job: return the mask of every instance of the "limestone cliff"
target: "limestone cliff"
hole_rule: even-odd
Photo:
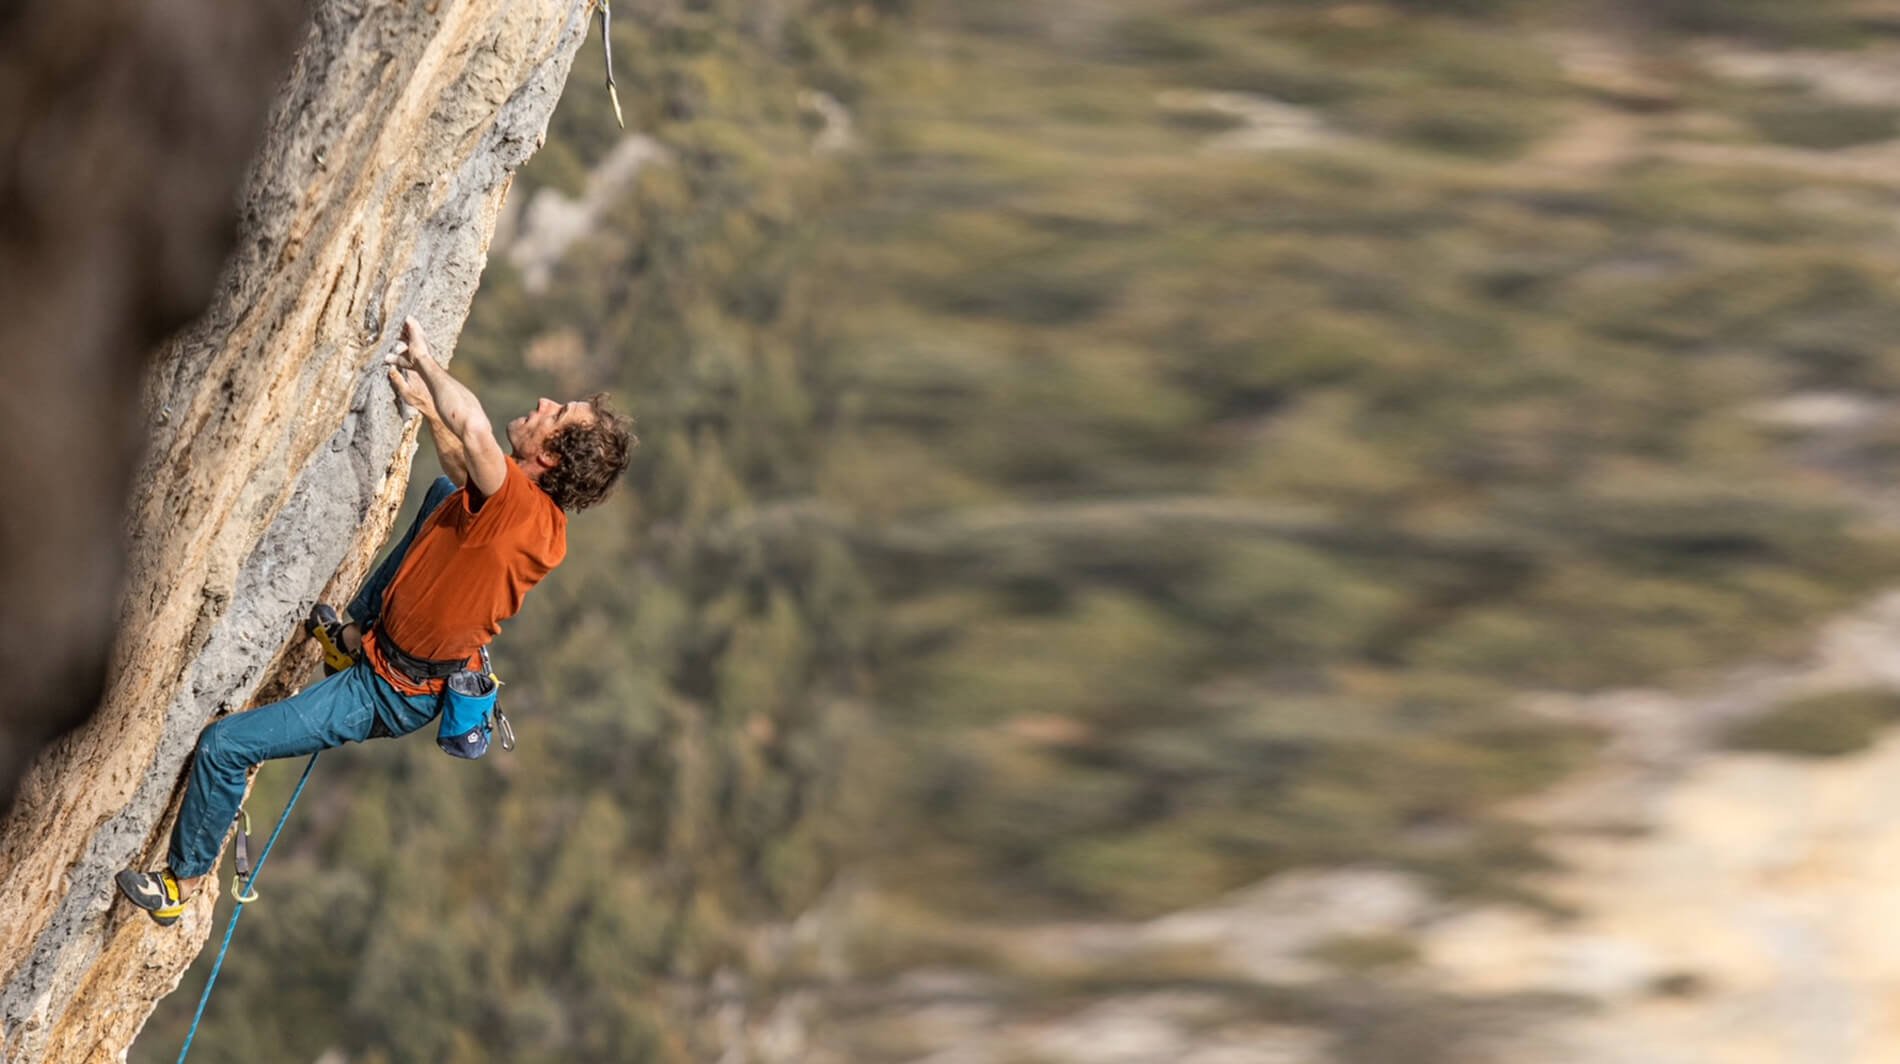
[[[284,79],[307,16],[303,0],[263,0],[236,6],[209,0],[177,0],[159,7],[122,0],[76,5],[57,0],[14,0],[0,8],[0,418],[13,438],[47,444],[41,460],[9,462],[0,471],[0,495],[17,504],[0,508],[0,736],[0,814],[10,806],[21,775],[42,746],[87,720],[102,696],[123,570],[122,526],[129,485],[144,439],[137,393],[152,349],[203,312],[231,249],[240,181],[261,137],[272,92]]]
[[[308,603],[354,584],[379,545],[405,487],[414,434],[389,395],[380,360],[404,316],[415,316],[447,354],[481,275],[497,210],[513,172],[537,146],[588,24],[583,0],[434,0],[380,5],[328,0],[313,5],[313,20],[271,110],[267,134],[246,181],[237,244],[207,312],[158,354],[145,386],[148,449],[130,501],[127,581],[105,697],[93,721],[56,743],[31,769],[0,835],[0,879],[8,894],[8,919],[0,930],[0,1055],[10,1063],[120,1059],[157,999],[172,989],[205,940],[213,894],[203,895],[179,926],[164,931],[112,900],[115,869],[155,862],[163,852],[182,770],[197,734],[211,718],[281,692],[308,668],[307,649],[288,639]]]

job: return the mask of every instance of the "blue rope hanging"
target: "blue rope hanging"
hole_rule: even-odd
[[[305,785],[320,754],[312,753],[299,781],[249,876],[245,881],[243,891],[234,894],[238,899],[220,949],[203,991],[190,1027],[177,1059],[177,1064],[184,1064],[220,971],[238,921],[244,910],[244,895],[255,899],[254,884]]]

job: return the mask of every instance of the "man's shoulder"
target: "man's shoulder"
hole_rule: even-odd
[[[566,516],[548,495],[510,458],[510,470],[500,489],[480,502],[470,525],[469,534],[482,538],[504,537],[531,540],[550,538],[564,541]]]
[[[519,537],[524,546],[543,554],[552,553],[555,564],[565,553],[567,515],[511,457],[511,470],[507,481],[490,503],[501,503],[501,522],[509,527],[512,535]]]
[[[499,512],[506,512],[512,520],[537,509],[537,497],[545,499],[545,493],[540,491],[515,458],[511,457],[507,461],[507,470],[501,486],[484,501],[483,509],[493,507]]]

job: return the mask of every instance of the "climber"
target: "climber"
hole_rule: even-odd
[[[436,361],[416,322],[408,320],[387,376],[397,396],[427,419],[445,474],[433,484],[411,528],[349,606],[347,623],[322,603],[312,614],[331,666],[346,666],[284,701],[227,716],[200,734],[165,867],[155,872],[123,870],[116,879],[121,892],[163,926],[174,923],[215,863],[224,839],[236,818],[250,770],[264,760],[308,754],[348,742],[407,734],[437,717],[447,675],[475,665],[502,622],[518,611],[525,593],[563,560],[566,548],[566,514],[599,503],[624,471],[636,441],[629,419],[611,412],[603,395],[561,405],[545,398],[505,428],[513,456],[504,454],[476,397]]]

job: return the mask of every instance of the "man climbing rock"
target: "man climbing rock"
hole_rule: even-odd
[[[512,454],[504,454],[476,397],[435,360],[415,321],[409,320],[387,376],[398,398],[423,413],[446,473],[433,484],[411,528],[350,603],[348,622],[320,603],[307,628],[324,644],[326,667],[337,671],[286,700],[223,718],[200,734],[165,868],[155,872],[125,870],[116,877],[120,890],[160,924],[174,924],[216,860],[241,803],[248,772],[264,760],[309,754],[348,742],[407,734],[436,719],[447,676],[480,665],[482,650],[520,607],[525,594],[565,558],[567,513],[599,503],[626,468],[635,439],[629,420],[608,410],[604,394],[562,405],[546,399],[505,427]]]

